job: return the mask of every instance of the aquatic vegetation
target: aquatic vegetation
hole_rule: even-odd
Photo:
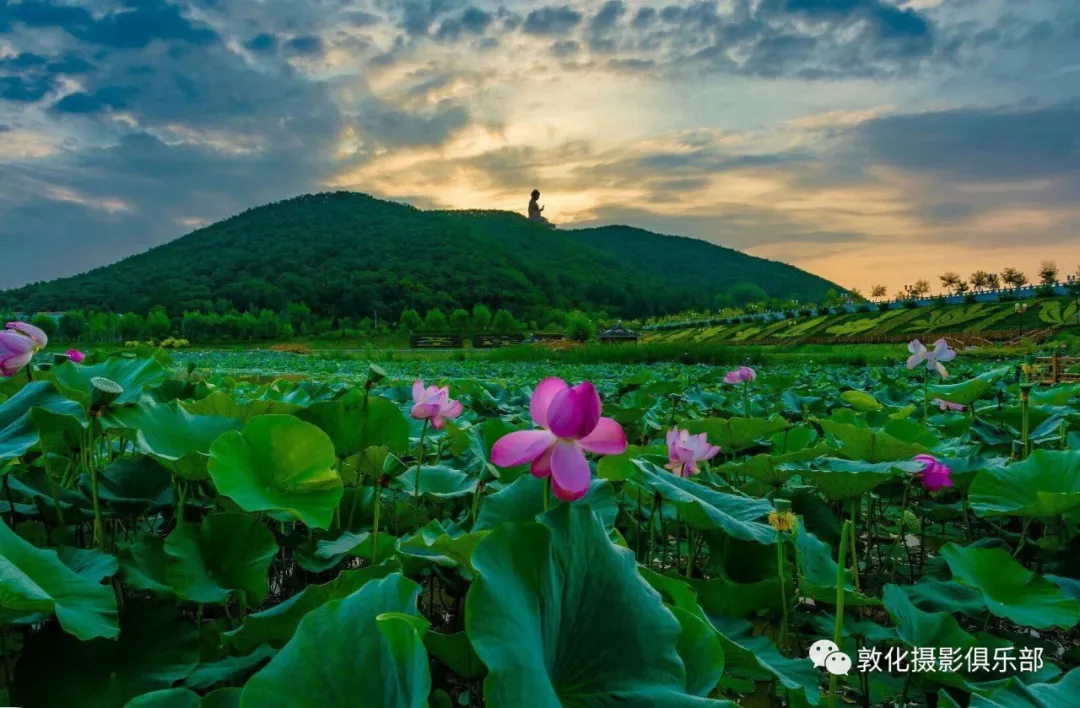
[[[0,653],[3,702],[23,706],[317,705],[404,706],[717,705],[1068,705],[1080,688],[1080,524],[1080,386],[1019,383],[1013,362],[987,363],[912,342],[915,376],[903,360],[883,367],[756,363],[740,367],[423,360],[371,364],[356,358],[273,352],[124,351],[120,356],[32,358],[39,342],[20,330],[0,331],[0,363],[21,375],[0,379]],[[929,383],[948,362],[949,380]]]

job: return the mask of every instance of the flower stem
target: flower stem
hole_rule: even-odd
[[[901,542],[904,538],[905,525],[904,512],[906,508],[910,486],[915,478],[913,474],[905,485],[903,493],[900,511],[899,524],[899,528],[896,540],[894,544],[892,556],[892,566],[890,578],[890,583],[895,583],[896,569],[897,561],[895,557],[895,553]]]
[[[843,635],[843,621],[845,590],[844,573],[846,565],[845,560],[851,524],[850,520],[845,520],[842,528],[840,544],[838,554],[837,577],[836,614],[833,641],[839,648]],[[838,700],[838,675],[830,675],[830,707],[835,708]]]
[[[743,399],[744,417],[750,417],[749,402],[749,382],[744,382],[743,387]]]
[[[381,486],[377,481],[374,490],[374,502],[375,506],[374,511],[373,532],[372,564],[377,566],[379,528],[381,505]]]
[[[788,628],[788,608],[786,596],[785,579],[785,566],[786,560],[784,550],[785,535],[782,532],[778,534],[777,543],[777,553],[778,575],[780,590],[782,617],[779,647],[782,652],[786,650],[787,646]]]
[[[857,517],[859,506],[859,498],[857,497],[851,501],[851,516],[850,520],[851,528],[850,538],[851,564],[851,568],[853,580],[853,587],[857,592],[859,589],[859,570],[857,556]]]
[[[425,419],[420,438],[419,451],[417,461],[417,465],[415,473],[415,482],[414,499],[418,500],[420,489],[420,483],[421,469],[424,458],[424,444],[429,421]]]

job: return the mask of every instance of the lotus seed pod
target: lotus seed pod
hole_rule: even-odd
[[[95,410],[99,410],[103,409],[115,401],[124,393],[124,389],[117,383],[109,379],[102,377],[94,377],[90,379],[91,391],[91,409]]]

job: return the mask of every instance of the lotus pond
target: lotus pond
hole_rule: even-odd
[[[925,367],[762,366],[756,372],[703,367],[513,365],[461,362],[368,365],[280,355],[230,360],[231,355],[191,352],[170,362],[131,354],[33,367],[0,382],[0,603],[4,704],[35,707],[522,706],[1066,706],[1080,697],[1080,385],[1029,385],[1016,362],[949,362],[947,380]]]

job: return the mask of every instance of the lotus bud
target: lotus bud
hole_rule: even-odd
[[[124,388],[112,380],[102,377],[94,377],[90,379],[91,391],[91,411],[98,411],[102,410],[117,400],[124,392]]]

